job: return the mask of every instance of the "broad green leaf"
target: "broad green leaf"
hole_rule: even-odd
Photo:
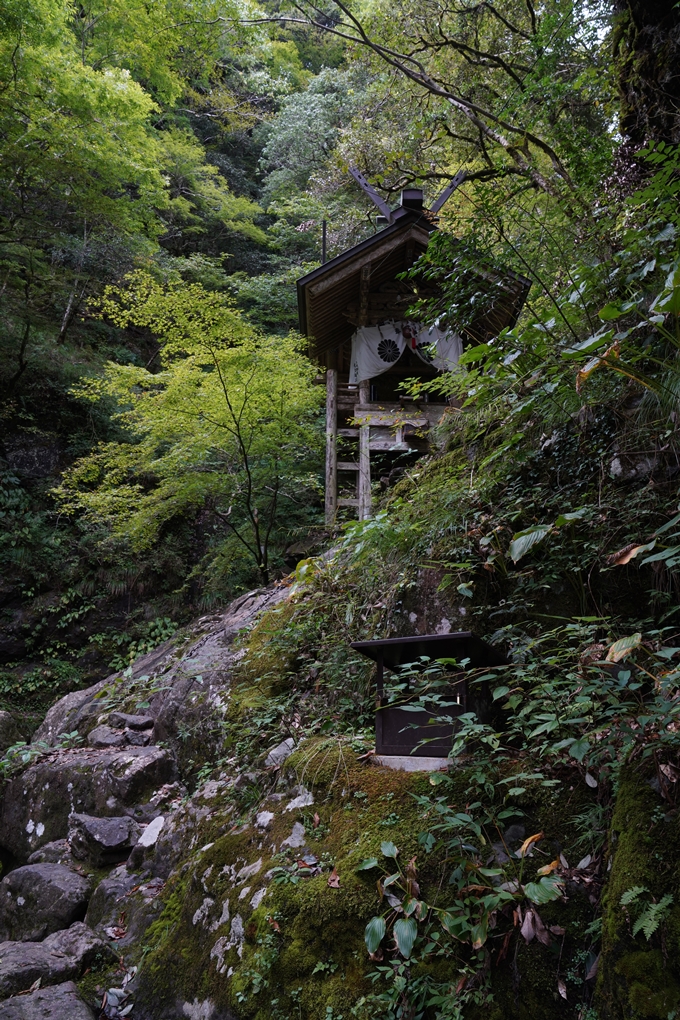
[[[582,507],[575,511],[560,515],[555,522],[555,527],[560,528],[566,524],[570,524],[583,518],[587,512],[588,508],[586,507]]]
[[[552,529],[550,525],[539,525],[517,533],[514,535],[509,547],[509,555],[516,564],[531,549],[546,538],[546,537]]]
[[[505,696],[510,692],[510,688],[506,686],[502,686],[495,689],[493,693],[493,701],[497,700]]]
[[[602,309],[598,313],[599,318],[605,321],[613,320],[620,317],[623,313],[620,307],[612,303],[609,303]]]
[[[378,862],[377,858],[374,857],[363,860],[356,870],[358,871],[369,870],[378,866]]]
[[[369,953],[374,954],[377,950],[383,937],[384,937],[386,929],[385,920],[381,917],[373,917],[366,926],[364,938]]]
[[[405,959],[409,959],[416,939],[418,930],[416,921],[412,918],[407,918],[396,921],[393,931],[396,943],[400,952]]]
[[[456,590],[465,597],[469,598],[473,598],[474,594],[471,585],[466,583],[462,583],[457,586]]]
[[[640,646],[642,640],[642,636],[639,632],[630,636],[624,637],[614,642],[610,647],[606,657],[606,661],[616,663],[627,657],[631,652]]]
[[[590,749],[590,743],[588,739],[584,737],[574,742],[569,748],[569,755],[578,761],[581,762]]]
[[[522,889],[529,900],[538,905],[545,904],[560,898],[563,894],[563,883],[558,879],[551,876],[541,878],[538,882],[527,883]]]
[[[398,850],[394,843],[390,841],[383,841],[381,844],[381,851],[385,857],[396,858],[398,855]]]

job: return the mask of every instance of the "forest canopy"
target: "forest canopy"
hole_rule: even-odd
[[[133,638],[148,617],[180,617],[293,567],[297,556],[322,546],[322,386],[299,338],[294,280],[320,263],[323,220],[331,257],[376,230],[375,209],[347,171],[357,165],[391,203],[405,186],[423,187],[427,205],[463,169],[466,178],[443,209],[431,245],[416,270],[438,286],[439,298],[413,306],[422,318],[464,322],[485,294],[461,285],[480,262],[527,276],[532,285],[520,324],[491,345],[466,352],[466,372],[444,380],[444,389],[483,415],[501,399],[512,408],[501,447],[517,453],[522,416],[535,413],[548,431],[630,385],[641,386],[640,415],[671,414],[676,390],[674,312],[677,295],[677,125],[672,68],[677,25],[631,3],[382,3],[274,4],[203,2],[80,4],[38,0],[2,6],[0,118],[0,262],[2,302],[3,470],[0,548],[9,578],[4,600],[6,657],[82,654],[93,634]],[[72,611],[89,621],[64,643],[57,623]],[[265,400],[266,376],[277,380]]]

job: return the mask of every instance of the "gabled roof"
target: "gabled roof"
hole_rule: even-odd
[[[361,270],[370,265],[370,286],[372,290],[392,280],[407,269],[427,248],[432,226],[421,210],[400,209],[394,222],[298,280],[297,285],[300,331],[314,339],[316,352],[320,354],[337,347],[350,338],[357,328],[346,316],[347,307],[355,300],[360,290]]]
[[[369,289],[374,295],[407,269],[426,251],[434,226],[423,210],[401,207],[392,213],[394,218],[391,224],[298,280],[297,287],[300,331],[312,339],[315,353],[321,355],[338,347],[351,338],[357,327],[352,314],[356,310],[361,289],[362,269],[370,267]],[[463,336],[476,342],[484,342],[499,334],[503,328],[515,325],[530,289],[531,281],[525,277],[507,270],[498,271],[484,265],[480,264],[474,272],[482,288],[488,282],[489,306],[461,331]]]

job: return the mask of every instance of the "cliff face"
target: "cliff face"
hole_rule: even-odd
[[[411,1017],[521,1020],[658,1018],[664,1020],[680,1005],[677,815],[663,803],[653,765],[630,765],[621,773],[608,825],[605,789],[565,759],[559,781],[529,770],[519,754],[492,777],[484,754],[463,754],[443,773],[394,771],[370,760],[370,730],[333,727],[305,737],[295,715],[306,695],[287,688],[281,654],[292,623],[290,588],[248,595],[119,674],[53,705],[36,735],[27,764],[5,783],[1,840],[9,868],[0,888],[0,1018],[47,1016],[57,1019],[128,1016],[142,1020],[327,1020]],[[267,718],[277,661],[292,710],[276,744]],[[596,827],[609,828],[597,854],[584,852]],[[253,674],[253,662],[266,663],[267,682]]]

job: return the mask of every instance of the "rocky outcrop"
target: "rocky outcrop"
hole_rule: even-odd
[[[77,922],[68,929],[49,935],[44,941],[37,943],[28,943],[8,941],[0,943],[0,999],[26,991],[39,980],[41,988],[79,978],[87,967],[104,960],[115,961],[115,956],[110,948],[82,922]]]
[[[94,1020],[94,1013],[82,1000],[73,981],[68,981],[46,988],[40,988],[29,994],[11,998],[0,1004],[0,1020]]]
[[[0,940],[4,942],[15,941],[36,942],[84,917],[90,892],[89,882],[68,868],[56,863],[30,864],[12,871],[0,882]]]
[[[238,777],[225,775],[208,783],[190,798],[178,777],[196,761],[201,762],[219,749],[229,700],[233,664],[240,654],[232,642],[264,610],[286,596],[286,588],[254,592],[236,601],[223,616],[204,617],[191,631],[138,660],[125,675],[116,674],[86,690],[69,694],[52,707],[34,736],[34,761],[5,785],[0,824],[0,846],[21,863],[0,883],[0,1000],[0,1020],[91,1020],[94,1015],[110,1018],[146,1016],[135,1000],[139,983],[134,966],[167,905],[167,882],[185,870],[187,858],[209,849],[201,840],[204,828],[214,833],[218,803],[218,832],[226,833],[233,824],[233,806],[223,801]],[[180,999],[163,1016],[220,1020],[233,1015],[208,1000]],[[228,933],[220,937],[243,942],[241,915],[219,919],[205,902],[197,912]],[[278,770],[295,747],[289,738],[272,751],[267,768]],[[258,873],[241,860],[236,882],[249,893],[248,875]],[[77,732],[83,740],[80,746],[60,746],[60,734]]]
[[[69,830],[68,819],[74,813],[103,816],[117,816],[132,810],[136,804],[147,802],[157,789],[174,780],[176,775],[175,759],[168,750],[155,747],[130,747],[125,749],[101,750],[78,748],[55,751],[43,758],[9,783],[5,792],[0,827],[0,845],[22,861],[44,844],[65,838]]]

